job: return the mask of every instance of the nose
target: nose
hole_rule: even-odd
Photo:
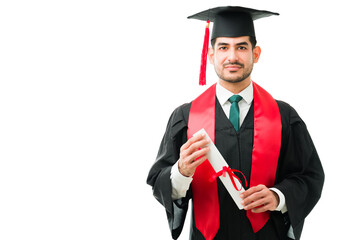
[[[235,62],[239,61],[238,60],[238,59],[235,49],[231,49],[229,52],[228,58],[227,60],[232,63]]]

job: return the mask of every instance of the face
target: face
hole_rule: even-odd
[[[254,63],[257,63],[261,52],[261,49],[258,47],[252,48],[248,35],[247,36],[232,38],[224,37],[217,37],[214,47],[209,49],[209,55],[210,61],[214,66],[216,72],[220,79],[224,81],[232,83],[236,83],[241,82],[245,80],[250,80],[250,76],[253,68]]]

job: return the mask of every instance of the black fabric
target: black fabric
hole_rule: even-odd
[[[305,125],[293,108],[284,102],[277,101],[281,113],[282,129],[282,140],[275,185],[285,196],[288,211],[285,215],[277,211],[271,212],[271,218],[262,229],[255,234],[252,230],[251,225],[244,210],[239,210],[221,182],[218,179],[218,190],[220,210],[220,228],[214,240],[231,240],[235,239],[254,240],[275,240],[287,239],[286,235],[290,225],[293,227],[296,239],[300,239],[304,220],[320,197],[324,179],[324,174],[320,161]],[[156,161],[150,170],[147,181],[152,186],[155,198],[165,207],[173,239],[177,239],[182,230],[189,202],[192,196],[191,185],[186,197],[175,201],[171,200],[171,188],[170,173],[171,167],[178,161],[180,148],[187,140],[187,122],[191,103],[180,106],[175,110],[170,118],[164,137],[161,143]],[[252,147],[253,143],[254,111],[252,105],[239,131],[236,132],[217,100],[216,107],[215,132],[215,144],[231,168],[241,170],[246,177],[250,182]],[[196,228],[192,213],[192,220],[190,232],[190,240],[200,240],[205,239]]]
[[[262,18],[274,15],[280,15],[277,13],[267,11],[241,7],[233,6],[228,6],[226,7],[218,7],[206,10],[193,15],[188,17],[190,19],[196,19],[205,21],[209,20],[214,23],[212,33],[211,40],[212,40],[218,37],[228,37],[251,36],[255,37],[255,33],[253,21]]]

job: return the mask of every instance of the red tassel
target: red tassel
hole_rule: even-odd
[[[208,19],[205,31],[204,41],[201,58],[200,75],[199,81],[199,85],[206,85],[206,76],[207,58],[209,42],[209,26],[210,22]]]

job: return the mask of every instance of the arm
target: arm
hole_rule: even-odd
[[[188,140],[187,142],[187,122],[190,104],[185,104],[174,111],[169,121],[163,138],[159,150],[156,160],[149,172],[147,183],[153,187],[153,193],[155,198],[165,207],[172,236],[175,240],[179,236],[182,230],[186,215],[189,200],[192,194],[189,181],[185,191],[182,189],[173,191],[173,183],[177,181],[173,174],[178,170],[181,176],[191,176],[194,174],[196,167],[206,160],[205,156],[209,149],[204,147],[208,142],[204,140],[204,136],[199,135]],[[181,196],[173,196],[175,192],[182,192]]]
[[[186,142],[186,134],[187,126],[183,116],[183,108],[187,106],[183,106],[176,109],[170,117],[166,130],[160,145],[156,160],[150,170],[147,178],[147,182],[152,188],[154,197],[164,206],[172,236],[175,240],[180,235],[184,222],[188,207],[188,203],[190,196],[174,201],[171,196],[172,194],[172,188],[170,176],[171,174],[171,169],[178,160],[182,144]]]
[[[279,109],[283,112],[282,116],[284,123],[282,148],[280,153],[277,178],[274,187],[280,190],[284,195],[286,199],[286,204],[291,226],[293,227],[295,238],[299,240],[305,217],[309,214],[320,198],[324,181],[324,172],[318,155],[312,140],[305,124],[293,108],[286,104],[279,104]]]
[[[190,185],[193,179],[192,176],[188,177],[182,175],[179,171],[178,162],[174,164],[171,170],[171,174],[170,176],[172,188],[172,198],[173,200],[177,200],[182,198],[186,196],[188,189],[189,191]]]

